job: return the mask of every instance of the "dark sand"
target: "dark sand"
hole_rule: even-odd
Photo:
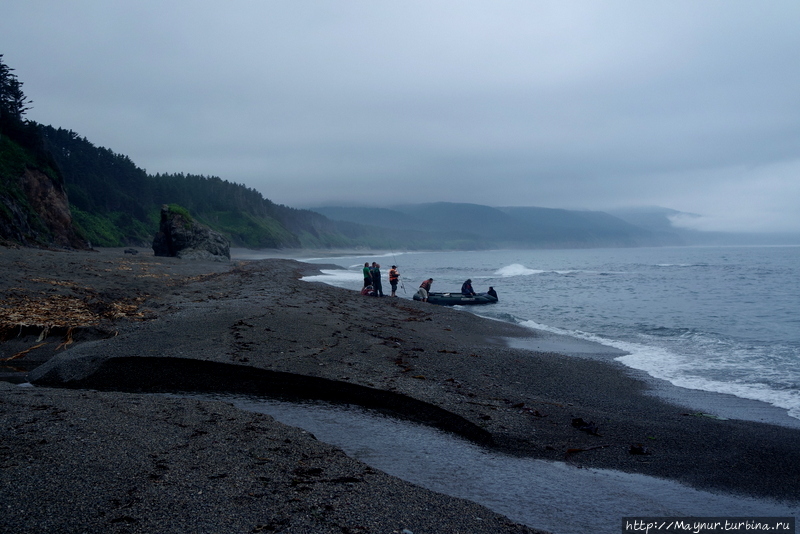
[[[140,393],[159,391],[231,391],[356,402],[439,426],[505,452],[671,478],[698,488],[800,501],[800,430],[759,423],[703,417],[644,393],[648,385],[616,365],[594,359],[569,357],[549,340],[545,353],[507,346],[503,338],[532,336],[529,330],[450,309],[402,299],[363,297],[351,291],[297,280],[314,267],[285,259],[223,263],[188,262],[152,256],[146,249],[134,257],[115,249],[82,253],[0,248],[2,303],[0,318],[7,324],[27,315],[32,326],[5,329],[0,358],[20,357],[0,363],[5,380],[35,382],[36,388],[0,383],[0,532],[403,532],[531,532],[477,505],[424,490],[374,470],[305,434],[262,415],[241,412],[226,404],[146,396]],[[574,427],[575,417],[593,423],[594,434]],[[37,340],[45,320],[52,323],[47,339]],[[650,454],[630,454],[631,445],[642,444]]]

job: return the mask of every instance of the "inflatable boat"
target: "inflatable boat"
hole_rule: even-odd
[[[432,292],[428,294],[428,303],[450,306],[455,305],[467,305],[488,304],[497,303],[498,299],[485,293],[477,294],[473,296],[467,296],[460,293],[452,293]],[[412,298],[418,301],[422,299],[416,293]]]

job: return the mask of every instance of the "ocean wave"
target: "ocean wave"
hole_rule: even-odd
[[[348,285],[351,283],[363,282],[363,273],[359,271],[341,270],[330,270],[324,269],[320,271],[323,274],[305,276],[301,278],[302,281],[313,282],[322,282],[337,286]]]
[[[521,264],[511,264],[495,271],[493,276],[498,276],[506,278],[510,277],[536,275],[537,274],[576,275],[586,274],[587,275],[595,275],[604,276],[626,274],[622,272],[612,271],[597,271],[574,269],[558,269],[550,270],[530,269]]]
[[[498,276],[505,277],[524,276],[542,273],[546,271],[540,270],[530,269],[521,264],[512,264],[501,268],[497,270],[494,274]]]
[[[743,355],[734,355],[732,360],[719,358],[709,355],[702,359],[696,356],[681,354],[662,346],[603,338],[598,335],[577,330],[568,330],[539,323],[531,320],[520,323],[526,327],[594,342],[626,351],[626,355],[616,357],[615,360],[628,367],[642,371],[655,378],[663,380],[681,388],[731,395],[745,399],[759,401],[786,410],[789,416],[800,420],[800,392],[794,384],[780,384],[778,373],[773,378],[774,383],[767,383],[770,373],[766,362],[755,366],[761,371],[755,374],[765,382],[750,379],[754,369],[741,369],[736,357],[747,355],[751,365],[760,359],[752,347],[746,349],[728,347],[727,353],[743,351]],[[708,347],[721,342],[706,334],[686,328],[680,337]],[[725,371],[726,380],[716,379],[711,375],[720,370]],[[699,352],[706,352],[700,347]]]
[[[620,343],[619,346],[626,346],[630,354],[614,358],[626,366],[644,371],[653,377],[667,381],[676,386],[688,389],[731,395],[744,399],[759,401],[786,410],[789,416],[800,420],[800,391],[793,389],[776,389],[768,384],[758,383],[747,383],[739,381],[717,380],[704,376],[698,376],[696,368],[668,350],[625,343]]]
[[[384,258],[401,256],[405,255],[420,254],[417,252],[405,252],[378,252],[374,253],[368,252],[361,254],[354,253],[337,256],[326,256],[302,258],[296,258],[297,261],[308,262],[313,262],[333,260],[364,258],[372,261],[376,258]]]

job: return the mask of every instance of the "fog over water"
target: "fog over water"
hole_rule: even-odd
[[[677,0],[669,2],[506,1],[496,2],[319,2],[144,0],[135,2],[12,0],[4,3],[0,20],[0,51],[34,103],[27,118],[76,131],[94,143],[126,155],[149,172],[180,172],[213,175],[252,187],[274,202],[300,207],[328,204],[386,205],[424,200],[586,209],[657,205],[703,216],[678,221],[703,230],[800,231],[800,23],[800,4],[791,0],[766,2]]]

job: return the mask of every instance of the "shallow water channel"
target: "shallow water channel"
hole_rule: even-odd
[[[602,469],[580,468],[566,463],[514,457],[489,451],[454,435],[412,422],[396,419],[352,405],[336,405],[320,402],[288,402],[254,397],[227,395],[192,395],[192,397],[226,401],[243,410],[268,414],[282,423],[304,429],[320,440],[341,448],[348,455],[394,476],[437,492],[477,502],[520,523],[559,534],[573,534],[577,532],[620,533],[622,518],[631,516],[689,517],[799,516],[800,504],[789,505],[772,501],[699,491],[672,481]]]

